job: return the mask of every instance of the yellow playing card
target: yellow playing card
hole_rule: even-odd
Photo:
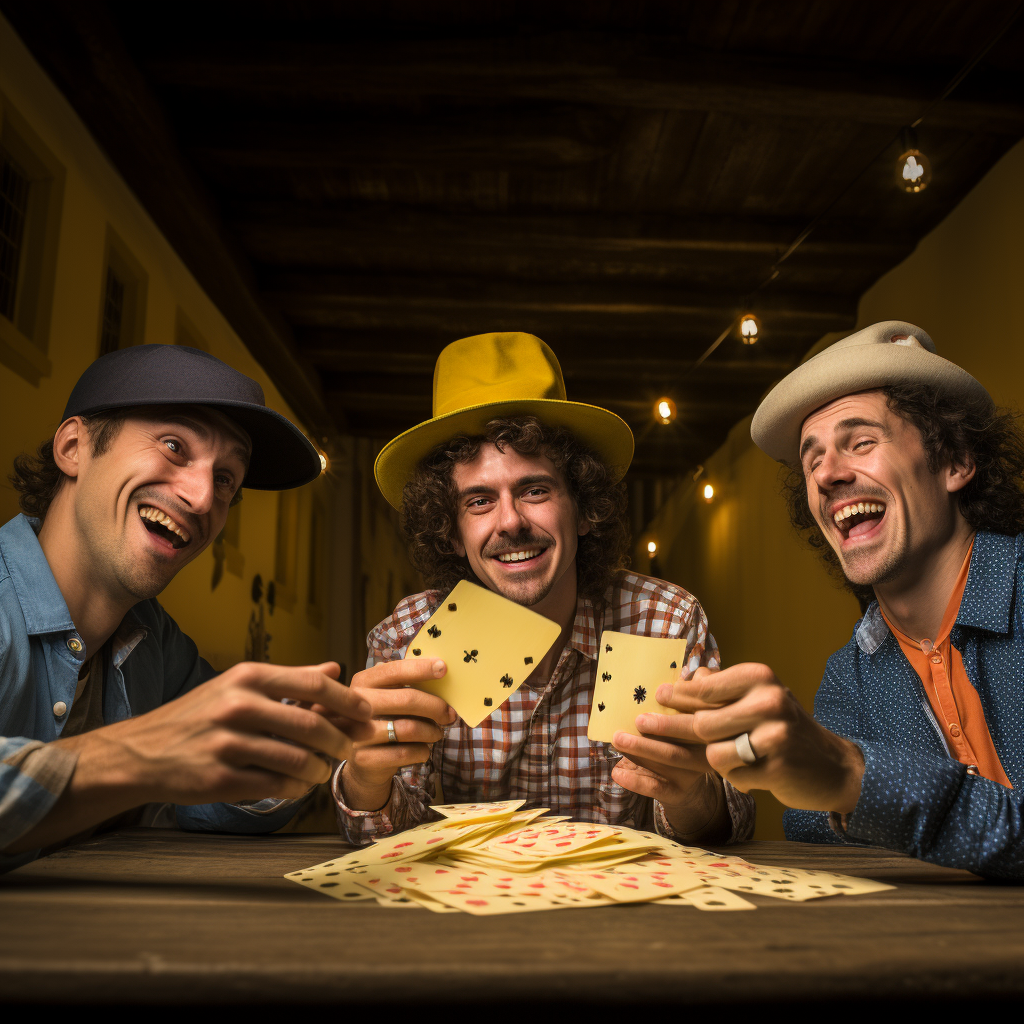
[[[662,904],[692,905],[703,911],[731,911],[756,910],[756,905],[733,892],[722,888],[710,886],[704,886],[673,896],[655,902]]]
[[[407,647],[406,658],[441,658],[447,666],[447,673],[442,679],[418,683],[418,688],[443,698],[471,728],[475,728],[507,700],[521,685],[547,653],[559,636],[560,625],[493,592],[466,581],[460,581]]]
[[[640,736],[635,724],[636,716],[642,713],[678,714],[675,710],[661,706],[654,697],[659,685],[675,682],[685,664],[686,638],[656,638],[606,630],[601,636],[597,678],[588,729],[589,740],[611,743],[616,730]]]

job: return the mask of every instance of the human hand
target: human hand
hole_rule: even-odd
[[[740,791],[769,790],[785,805],[802,809],[843,813],[851,812],[858,802],[864,769],[863,754],[858,746],[821,726],[800,704],[766,664],[744,663],[716,672],[700,667],[688,679],[685,674],[673,684],[663,684],[655,694],[659,703],[683,713],[676,716],[640,716],[664,718],[663,731],[690,747],[686,766],[716,771]],[[748,765],[740,757],[734,740],[745,732],[758,761]]]
[[[373,709],[372,734],[355,745],[341,774],[346,803],[353,809],[372,810],[383,806],[390,797],[392,777],[403,767],[429,761],[432,744],[442,738],[444,727],[457,720],[457,713],[441,698],[416,688],[416,684],[442,678],[447,670],[442,659],[412,659],[378,664],[354,675],[351,683],[353,691],[361,695]],[[396,743],[389,740],[388,722],[393,724]]]
[[[341,668],[334,662],[313,666],[287,667],[252,662],[240,664],[149,713],[59,742],[79,752],[73,783],[78,791],[118,789],[126,807],[157,800],[185,804],[300,797],[313,785],[329,779],[328,759],[348,756],[354,741],[372,736],[371,705],[358,694],[336,680]]]

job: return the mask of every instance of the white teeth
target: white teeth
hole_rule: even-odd
[[[187,532],[186,532],[167,515],[159,510],[149,506],[143,506],[138,509],[140,517],[149,521],[156,522],[182,538],[185,543],[189,542],[190,538]]]
[[[845,519],[857,514],[873,513],[880,512],[884,513],[886,507],[881,504],[870,502],[860,502],[845,506],[834,514],[834,520],[838,525]]]
[[[541,549],[527,550],[507,553],[497,556],[499,560],[506,563],[529,559],[540,554]]]

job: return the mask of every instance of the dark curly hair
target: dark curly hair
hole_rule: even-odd
[[[625,485],[615,481],[611,471],[570,429],[545,425],[533,416],[494,419],[487,424],[484,435],[459,435],[433,449],[420,463],[403,491],[402,527],[409,544],[410,559],[430,588],[448,591],[461,580],[474,577],[466,559],[458,555],[454,546],[457,528],[457,496],[453,482],[454,466],[473,460],[485,444],[494,444],[501,452],[510,449],[524,456],[546,455],[564,477],[579,516],[590,524],[590,531],[579,539],[576,564],[578,593],[599,603],[611,582],[627,567],[630,540]]]
[[[8,477],[15,490],[20,491],[19,506],[26,515],[43,519],[50,505],[63,484],[65,475],[55,462],[53,452],[53,437],[38,445],[35,454],[23,453],[14,458],[14,473]],[[116,437],[131,410],[120,409],[81,417],[87,428],[92,453],[98,457],[106,452]]]
[[[919,430],[932,473],[947,465],[976,468],[975,476],[957,494],[959,510],[971,527],[1010,536],[1024,531],[1024,432],[1018,412],[995,407],[983,398],[958,398],[953,402],[942,392],[918,384],[882,387],[889,409]],[[839,559],[821,531],[808,505],[806,483],[800,468],[786,472],[782,485],[792,524],[819,553],[832,577],[846,583],[865,609],[873,598],[872,587],[852,584],[844,577]]]

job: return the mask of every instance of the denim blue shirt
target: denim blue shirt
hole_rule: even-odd
[[[871,604],[846,646],[831,656],[815,700],[815,718],[827,728],[857,743],[864,752],[865,770],[859,801],[847,818],[846,829],[830,827],[835,818],[823,813],[791,810],[784,815],[785,833],[790,840],[825,843],[853,842],[887,848],[943,865],[965,869],[994,878],[1024,880],[1024,601],[1020,600],[1024,578],[1024,533],[1015,537],[979,532],[975,539],[965,592],[951,635],[952,646],[960,652],[968,678],[977,691],[994,746],[1013,789],[971,774],[951,755],[920,680],[882,618],[876,602]]]
[[[0,851],[43,819],[59,796],[8,761],[32,741],[50,742],[59,738],[74,701],[79,669],[92,652],[86,650],[37,538],[38,521],[19,515],[0,529]],[[103,670],[103,720],[106,725],[151,711],[216,674],[154,598],[139,603],[128,614],[113,636]],[[218,804],[176,807],[177,824],[186,829],[240,832],[269,832],[286,824],[297,810],[300,802],[269,800],[245,806]],[[0,870],[33,858],[29,855],[0,856]],[[53,708],[62,701],[67,710],[58,718]]]

